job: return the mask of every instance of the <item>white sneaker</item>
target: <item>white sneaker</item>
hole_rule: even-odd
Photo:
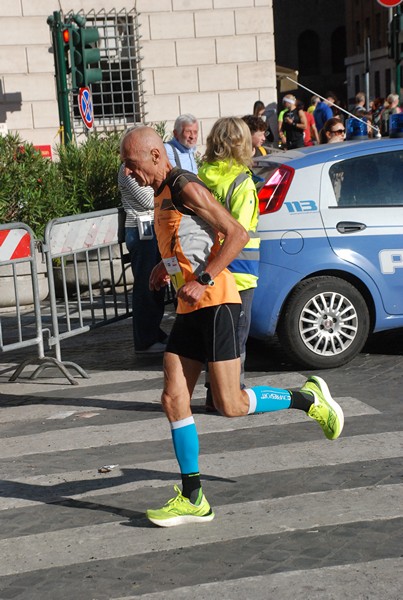
[[[153,344],[148,348],[143,350],[136,351],[135,354],[140,356],[145,355],[155,355],[164,353],[166,349],[166,344],[159,342],[157,342]]]

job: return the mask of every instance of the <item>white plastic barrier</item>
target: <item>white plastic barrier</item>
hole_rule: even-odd
[[[0,295],[6,308],[0,309],[0,353],[20,350],[30,347],[37,347],[37,356],[28,358],[19,365],[11,377],[10,382],[16,380],[27,365],[40,365],[31,375],[32,379],[36,378],[40,370],[48,366],[56,366],[72,383],[76,383],[62,364],[54,358],[45,356],[44,351],[43,335],[37,267],[37,251],[38,243],[31,229],[23,223],[0,224]],[[33,308],[28,317],[24,308],[28,301]],[[8,301],[4,301],[7,295]]]
[[[49,345],[55,348],[56,358],[61,362],[61,341],[107,324],[130,317],[132,313],[129,300],[129,287],[133,281],[128,253],[124,254],[123,247],[118,238],[120,208],[110,210],[100,211],[57,219],[49,222],[46,228],[43,249],[46,258],[52,326]],[[64,362],[63,364],[79,370],[78,364]]]

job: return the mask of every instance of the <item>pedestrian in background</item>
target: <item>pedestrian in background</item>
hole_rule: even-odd
[[[381,135],[380,134],[381,116],[384,106],[385,99],[380,97],[376,97],[371,103],[371,111],[372,123],[378,130],[377,134]]]
[[[253,108],[253,113],[252,111],[253,116],[263,118],[263,120],[266,120],[262,117],[264,117],[265,110],[265,106],[263,102],[259,100],[255,102]]]
[[[333,93],[328,92],[326,100],[318,102],[313,113],[317,130],[320,132],[324,125],[326,121],[334,116],[333,112],[332,107],[335,101],[335,97]]]
[[[338,117],[333,117],[326,121],[320,133],[320,144],[335,143],[339,142],[344,141],[345,137],[345,130],[344,125]]]
[[[130,255],[131,264],[134,280],[132,298],[132,316],[134,345],[136,355],[149,355],[162,354],[165,350],[167,336],[160,326],[164,313],[164,291],[150,291],[149,286],[149,280],[151,272],[160,259],[153,223],[154,219],[154,190],[150,187],[141,187],[133,176],[125,174],[125,167],[122,163],[118,175],[118,184],[125,213],[125,242]]]
[[[247,125],[251,133],[253,157],[263,156],[267,155],[267,150],[264,145],[266,141],[266,130],[267,126],[266,122],[259,117],[256,117],[252,115],[245,115],[242,119]]]
[[[282,148],[286,148],[286,137],[285,133],[282,128],[284,115],[289,108],[289,101],[291,101],[292,95],[285,95],[282,100],[282,108],[279,112],[277,120],[278,130],[279,144]]]
[[[266,125],[265,134],[265,139],[264,141],[268,146],[272,146],[275,139],[274,132],[272,129],[276,124],[276,110],[273,105],[269,105],[266,107],[262,101],[259,100],[254,103],[252,116],[260,118],[264,121]]]
[[[312,112],[305,111],[305,106],[303,102],[297,101],[297,108],[304,111],[307,123],[307,127],[304,131],[304,146],[311,146],[315,144],[319,144],[319,134],[317,130],[314,118]]]
[[[302,109],[298,108],[296,102],[296,98],[292,95],[288,95],[284,99],[287,109],[284,113],[281,129],[282,132],[285,136],[285,143],[287,150],[292,149],[299,148],[304,146],[304,133],[307,128],[307,121],[305,113]]]
[[[314,95],[311,98],[309,108],[308,106],[307,112],[313,114],[314,111],[318,103],[320,102],[320,98],[318,96]]]
[[[250,330],[252,302],[258,278],[260,238],[256,232],[259,212],[259,203],[255,186],[250,169],[253,143],[250,129],[245,119],[230,117],[218,119],[207,138],[206,151],[198,175],[215,197],[245,229],[249,235],[249,240],[238,256],[227,266],[234,276],[237,289],[241,297],[242,309],[236,329],[238,338],[241,363],[241,373],[240,378],[241,388],[245,388],[244,379],[244,368],[246,356],[246,344]],[[214,406],[210,387],[207,381],[206,407],[210,408]],[[258,117],[249,116],[248,120],[253,122],[253,127],[259,126],[259,121],[264,124]]]
[[[177,117],[174,126],[173,137],[169,142],[165,143],[165,146],[169,161],[174,166],[197,173],[198,167],[195,158],[196,147],[198,138],[199,126],[196,117],[191,114],[184,114]]]
[[[393,93],[388,95],[385,101],[383,110],[380,115],[380,125],[381,133],[382,137],[389,136],[389,120],[391,115],[396,114],[401,112],[399,105],[399,96]]]
[[[366,109],[365,105],[366,97],[364,93],[362,92],[358,92],[355,97],[355,105],[351,111],[353,115],[363,118],[362,117],[366,116]]]
[[[332,110],[333,116],[339,118],[342,123],[346,122],[345,121],[345,114],[342,109],[343,108],[347,108],[341,104],[344,104],[340,102],[334,93],[330,92],[331,96],[329,96],[330,100],[330,106]],[[364,113],[365,115],[365,110]]]

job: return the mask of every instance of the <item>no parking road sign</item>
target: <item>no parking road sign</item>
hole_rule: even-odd
[[[389,7],[390,8],[394,7],[398,5],[403,1],[401,0],[377,0],[379,4],[385,7]]]
[[[94,116],[93,115],[93,107],[91,93],[90,89],[88,87],[80,88],[79,93],[78,103],[80,114],[85,125],[88,129],[92,129]]]

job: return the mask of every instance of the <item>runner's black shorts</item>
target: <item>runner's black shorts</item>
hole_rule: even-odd
[[[201,309],[187,314],[178,314],[168,340],[166,351],[203,363],[231,360],[240,357],[237,328],[242,305],[230,303]]]

